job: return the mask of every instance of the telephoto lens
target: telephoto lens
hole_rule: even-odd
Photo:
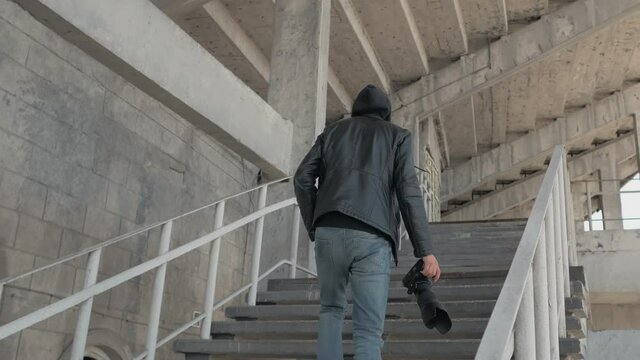
[[[435,329],[441,334],[445,334],[451,330],[452,323],[447,311],[438,300],[432,288],[432,282],[420,272],[424,269],[424,263],[421,258],[404,277],[402,281],[409,294],[415,294],[418,305],[420,309],[423,322],[428,329]]]

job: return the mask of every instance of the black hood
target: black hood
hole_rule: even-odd
[[[367,85],[358,95],[352,107],[352,116],[375,115],[387,121],[390,121],[391,108],[389,99],[385,93],[374,85]]]

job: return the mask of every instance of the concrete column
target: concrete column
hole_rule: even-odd
[[[330,0],[308,1],[286,0],[276,0],[274,27],[274,37],[271,58],[271,74],[267,100],[283,117],[292,121],[294,125],[294,138],[292,148],[292,163],[295,168],[311,146],[315,138],[324,128],[326,117],[327,85],[328,54],[329,48]]]
[[[330,13],[330,0],[307,1],[289,0],[276,0],[268,102],[283,118],[288,119],[293,123],[293,136],[291,154],[292,174],[311,147],[316,137],[324,128],[326,120],[327,85]],[[292,218],[290,209],[286,209],[266,218],[265,227],[265,243],[262,254],[261,272],[283,258],[283,254],[289,254]],[[304,226],[300,226],[300,244],[298,254],[300,264],[313,269],[315,265],[314,256]],[[293,196],[291,183],[274,187],[270,191],[268,203]],[[275,276],[284,277],[289,273],[286,268]]]
[[[604,228],[607,229],[623,229],[622,221],[616,220],[622,218],[622,209],[619,191],[620,191],[620,183],[617,181],[601,181],[602,196],[603,218],[605,219]],[[616,158],[614,149],[606,154],[610,159],[602,159],[602,165],[600,168],[600,175],[602,180],[607,180],[618,179],[618,168],[617,163],[614,159]],[[612,221],[608,220],[610,219],[615,219]]]

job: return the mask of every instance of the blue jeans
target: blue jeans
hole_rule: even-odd
[[[327,227],[318,227],[315,233],[315,248],[321,302],[317,356],[317,360],[334,360],[343,359],[342,334],[345,314],[347,307],[346,289],[347,283],[351,280],[354,355],[354,360],[380,360],[383,343],[382,338],[388,293],[392,251],[388,240],[378,235],[356,230]]]

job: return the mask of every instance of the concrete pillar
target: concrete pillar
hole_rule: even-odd
[[[316,137],[324,129],[326,118],[328,54],[329,50],[330,0],[307,1],[289,0],[276,0],[268,102],[282,117],[291,121],[294,125],[291,156],[292,174],[296,169],[300,162],[312,145]],[[292,214],[289,208],[267,218],[265,225],[265,244],[263,251],[262,271],[283,258],[283,254],[289,254]],[[301,235],[298,255],[300,265],[314,268],[315,264],[314,257],[304,226],[300,226]],[[268,203],[293,196],[291,183],[275,187],[270,191]],[[288,270],[277,274],[278,278],[287,276]]]
[[[292,148],[292,163],[295,168],[311,146],[315,138],[324,128],[326,117],[327,85],[328,54],[329,48],[330,0],[308,1],[286,0],[277,0],[276,5],[274,25],[274,35],[271,58],[271,74],[268,95],[268,103],[284,117],[294,123],[294,138]]]
[[[620,181],[601,181],[602,197],[603,218],[605,219],[604,228],[607,229],[623,229],[622,221],[618,220],[622,218],[622,209],[619,191],[620,191]],[[618,179],[618,169],[615,153],[615,149],[613,149],[605,155],[609,158],[607,159],[603,159],[600,169],[600,178],[603,180],[607,180]]]

